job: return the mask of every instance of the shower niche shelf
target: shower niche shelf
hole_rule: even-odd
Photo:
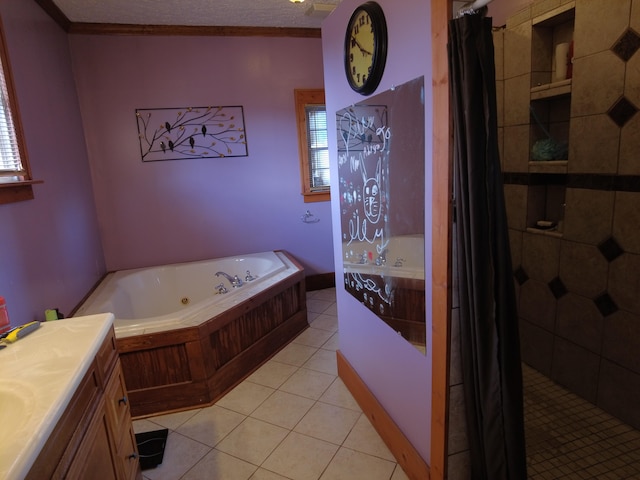
[[[543,173],[535,174],[531,174],[532,182],[528,190],[527,215],[526,228],[527,232],[557,237],[562,237],[564,218],[566,187],[566,175],[559,174]]]
[[[552,160],[548,161],[529,161],[529,173],[538,173],[561,174],[566,174],[568,169],[568,160]]]
[[[575,22],[575,2],[569,2],[532,19],[531,62],[531,79],[530,102],[531,109],[530,146],[531,158],[535,163],[529,163],[529,172],[554,173],[566,173],[568,166],[556,162],[568,160],[568,146],[571,106],[572,76],[572,44]],[[553,161],[547,165],[539,165],[540,161]]]
[[[566,163],[568,159],[571,101],[570,94],[562,94],[531,100],[530,136],[529,134],[530,143],[531,161],[529,167],[530,172],[539,171],[553,173],[566,173]],[[549,149],[548,145],[561,146],[565,148]],[[546,167],[540,167],[544,163],[548,163]]]
[[[538,85],[531,88],[531,99],[532,101],[564,96],[572,94],[571,93],[572,78],[562,80],[550,83]]]
[[[531,50],[532,54],[531,83],[532,88],[549,85],[554,86],[548,90],[564,87],[556,84],[572,78],[572,69],[570,47],[573,37],[575,21],[575,2],[571,2],[549,11],[532,19],[532,37]],[[565,56],[557,61],[556,56],[558,52]]]

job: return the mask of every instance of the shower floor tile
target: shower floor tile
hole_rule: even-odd
[[[523,363],[524,397],[524,411],[526,432],[527,463],[529,480],[640,479],[640,432],[625,424],[583,399],[565,389],[532,368]]]

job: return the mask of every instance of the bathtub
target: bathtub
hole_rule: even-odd
[[[115,317],[114,327],[117,338],[154,333],[187,327],[197,326],[294,273],[298,269],[285,254],[278,252],[264,252],[233,257],[120,271],[109,273],[74,315],[78,316],[112,312]],[[233,288],[226,278],[214,276],[219,271],[238,276],[245,282],[241,287]],[[227,288],[227,293],[218,294],[215,287],[221,284]],[[249,281],[244,281],[248,273],[256,279]]]
[[[138,417],[197,407],[212,403],[307,327],[304,270],[291,255],[281,250],[216,259],[121,271],[109,273],[75,312],[74,316],[111,312],[115,317],[114,326],[117,344],[133,416]],[[244,284],[235,289],[225,277],[214,275],[220,271],[241,278]],[[220,283],[226,288],[227,293],[217,293]]]

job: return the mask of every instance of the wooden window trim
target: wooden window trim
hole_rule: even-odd
[[[330,201],[330,191],[315,192],[311,191],[308,180],[309,164],[309,159],[307,145],[307,121],[305,107],[309,105],[325,105],[325,95],[323,89],[296,89],[294,91],[299,151],[300,167],[301,190],[305,203]]]
[[[34,198],[33,185],[43,183],[41,180],[33,180],[29,163],[18,103],[9,59],[6,39],[2,20],[0,17],[0,55],[5,83],[7,90],[8,100],[11,112],[11,117],[18,147],[23,170],[12,175],[9,173],[6,178],[0,178],[0,204],[6,204],[29,200]],[[8,180],[13,176],[17,179]]]

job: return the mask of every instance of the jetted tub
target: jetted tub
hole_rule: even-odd
[[[193,408],[212,403],[307,327],[304,270],[290,255],[282,251],[275,251],[194,262],[114,272],[107,275],[75,313],[75,316],[109,312],[114,314],[116,339],[131,404],[132,415],[139,417],[163,412]],[[244,281],[242,286],[234,288],[227,278],[215,275],[219,270]],[[219,293],[221,283],[228,293]]]

